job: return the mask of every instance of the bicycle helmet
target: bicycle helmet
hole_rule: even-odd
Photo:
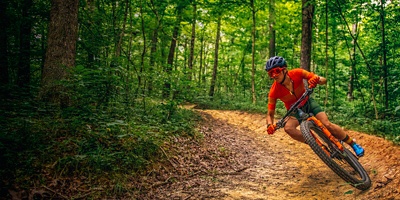
[[[265,70],[268,71],[274,68],[279,67],[286,67],[286,62],[284,58],[279,56],[273,56],[275,57],[271,57],[267,62],[265,66]]]

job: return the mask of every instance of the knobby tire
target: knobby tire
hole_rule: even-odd
[[[329,156],[321,147],[316,141],[314,137],[321,138],[322,142],[329,145],[328,149],[331,154],[339,151],[336,146],[332,144],[319,127],[310,121],[303,121],[300,128],[303,136],[306,142],[312,149],[322,160],[329,167],[338,175],[344,180],[349,183],[354,187],[361,190],[367,190],[371,185],[371,181],[369,176],[356,157],[348,149],[344,148],[344,153],[340,153],[340,156]],[[350,165],[353,170],[355,170],[355,174],[345,169],[335,162],[335,159]],[[315,134],[315,136],[312,135]]]

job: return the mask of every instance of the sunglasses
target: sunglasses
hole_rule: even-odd
[[[279,68],[274,68],[268,71],[268,75],[272,78],[276,78],[283,70],[285,68],[281,68],[277,67]]]

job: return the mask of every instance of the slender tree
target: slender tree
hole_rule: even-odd
[[[150,47],[151,45],[150,54],[149,68],[149,72],[150,78],[154,74],[155,64],[156,66],[157,50],[157,46],[159,39],[158,40],[160,29],[162,25],[162,18],[163,20],[162,14],[164,13],[165,7],[160,4],[159,2],[155,2],[152,0],[150,1],[151,11],[154,13],[156,22],[155,20],[156,25],[153,30],[151,38],[151,42]],[[151,78],[148,81],[148,93],[151,94],[153,90],[153,81],[155,81]]]
[[[28,88],[27,86],[29,85],[31,77],[30,68],[30,51],[31,47],[30,42],[31,32],[31,17],[30,10],[32,6],[32,0],[27,0],[23,2],[22,9],[22,22],[20,26],[20,46],[18,64],[18,78],[17,82],[19,87]]]
[[[93,37],[88,37],[88,44],[90,45],[85,45],[85,49],[87,52],[87,57],[88,67],[93,67],[95,63],[95,59],[98,55],[97,48],[94,47],[96,43],[96,39]],[[93,22],[94,21],[92,17],[96,12],[96,8],[94,0],[88,0],[85,8],[83,8],[86,12],[90,13],[88,15],[90,16],[86,17],[87,21],[84,21],[87,23],[84,23],[80,22],[86,27],[87,27],[86,31],[91,31],[96,27]]]
[[[389,101],[388,84],[388,75],[387,56],[386,42],[385,23],[385,11],[384,4],[387,2],[384,0],[380,0],[380,7],[381,35],[382,51],[381,51],[383,55],[382,56],[383,79],[384,83],[384,98],[385,96],[384,103],[385,109],[388,109],[389,105]]]
[[[275,56],[276,46],[275,48],[276,42],[276,31],[274,27],[275,25],[275,0],[269,0],[269,57],[271,57]]]
[[[212,99],[214,97],[216,81],[217,77],[218,69],[218,61],[219,47],[219,43],[221,34],[220,31],[221,29],[222,13],[219,13],[217,21],[217,28],[215,44],[214,61],[212,77],[211,82],[209,93],[209,95]]]
[[[305,69],[309,71],[310,71],[311,59],[312,31],[312,27],[314,12],[314,6],[312,0],[302,0],[302,34],[301,55],[301,68]]]
[[[352,51],[350,57],[351,62],[349,80],[348,87],[347,98],[349,101],[353,101],[354,97],[353,95],[354,87],[355,72],[356,62],[356,45],[355,45],[357,41],[357,28],[358,26],[356,22],[352,27],[352,34],[355,35],[355,36],[352,42],[353,46]]]
[[[140,59],[140,68],[138,76],[138,80],[137,95],[138,93],[139,95],[142,82],[143,73],[145,70],[145,58],[147,50],[147,45],[146,30],[146,26],[144,17],[145,13],[144,14],[143,7],[144,3],[142,0],[138,3],[140,3],[140,7],[139,5],[140,11],[140,17],[141,25],[143,45],[141,54]],[[127,0],[127,7],[128,5],[128,1],[130,0]]]
[[[130,5],[130,1],[129,0],[125,0],[125,5],[124,3],[125,8],[123,18],[122,27],[120,33],[116,33],[117,37],[117,40],[115,50],[115,56],[118,57],[121,55],[122,48],[122,44],[125,32],[127,21],[128,13]],[[142,10],[142,3],[140,3],[140,10]]]
[[[8,58],[7,41],[7,37],[8,21],[9,23],[8,17],[6,13],[6,9],[8,4],[8,0],[4,0],[0,1],[0,26],[4,30],[0,31],[0,85],[4,85],[9,83],[9,77]]]
[[[329,24],[328,15],[329,13],[328,2],[329,4],[328,0],[326,0],[325,3],[325,78],[328,78],[329,64],[329,56],[328,52],[329,46]],[[325,97],[325,99],[324,104],[326,105],[328,101],[328,94],[329,94],[328,90],[328,86],[326,86]]]
[[[255,55],[256,33],[256,10],[254,5],[254,1],[256,0],[250,0],[251,11],[252,15],[252,55],[252,62],[251,79],[251,83],[252,101],[254,105],[256,102],[256,97],[255,80],[255,70],[256,72],[255,65]]]
[[[205,82],[205,79],[203,65],[203,58],[205,42],[204,39],[205,32],[205,28],[203,28],[202,31],[202,33],[200,37],[200,53],[199,68],[198,85],[202,84],[201,83],[201,82]]]
[[[176,7],[177,13],[176,20],[172,36],[171,41],[167,64],[164,68],[164,70],[166,73],[167,79],[164,83],[163,98],[168,98],[170,94],[171,88],[171,78],[174,60],[175,51],[177,44],[180,29],[180,25],[182,18],[182,14],[184,7],[184,5],[182,5],[178,3],[177,9]]]
[[[194,59],[194,50],[195,44],[196,32],[197,14],[197,7],[196,2],[197,1],[193,0],[193,11],[192,28],[190,44],[190,52],[188,64],[189,70],[189,80],[192,80],[193,61]]]

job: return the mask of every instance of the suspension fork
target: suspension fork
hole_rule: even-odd
[[[326,127],[314,116],[310,116],[307,120],[309,121],[313,121],[323,132],[329,139],[332,143],[333,143],[338,147],[340,151],[343,151],[343,146],[338,139],[336,139]]]

